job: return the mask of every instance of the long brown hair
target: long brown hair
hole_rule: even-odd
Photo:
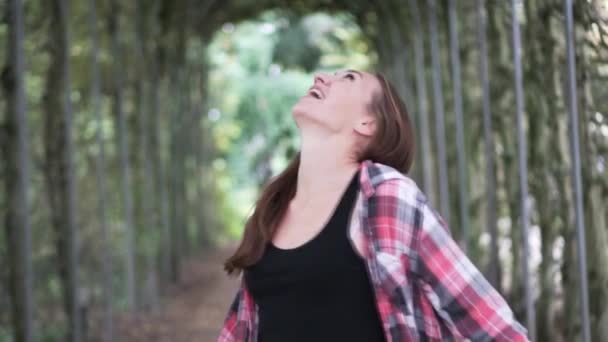
[[[405,104],[389,81],[379,73],[373,73],[381,85],[381,92],[373,94],[367,109],[376,116],[376,130],[371,139],[363,149],[356,154],[358,162],[369,160],[391,166],[405,174],[409,171],[413,161],[415,146],[414,131]],[[300,157],[299,151],[286,168],[278,175],[273,178],[265,185],[257,202],[253,213],[246,222],[243,239],[234,254],[225,261],[224,268],[228,274],[238,273],[248,266],[255,264],[262,256],[266,243],[271,240],[281,219],[285,214],[291,199],[295,196]]]

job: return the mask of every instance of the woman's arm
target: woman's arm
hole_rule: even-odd
[[[505,301],[467,257],[450,235],[446,224],[436,211],[425,203],[422,209],[422,224],[417,241],[418,265],[417,272],[426,285],[425,293],[440,317],[450,326],[454,328],[464,337],[476,341],[527,341],[527,331],[514,317],[513,312]]]
[[[402,261],[402,271],[410,276],[404,277],[395,271],[393,286],[409,286],[413,280],[426,298],[421,304],[425,307],[413,308],[417,315],[417,324],[431,337],[435,336],[433,320],[437,317],[452,334],[473,341],[527,341],[527,330],[516,321],[510,308],[506,302],[467,257],[451,236],[447,225],[436,211],[429,205],[426,197],[411,179],[393,178],[382,182],[375,190],[375,199],[370,206],[370,217],[378,244],[385,252],[406,254]],[[425,306],[428,302],[432,307]]]

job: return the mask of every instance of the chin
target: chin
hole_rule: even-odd
[[[292,111],[292,115],[294,118],[303,117],[310,117],[314,111],[310,107],[305,104],[299,103],[295,103],[297,104],[293,106]]]
[[[310,98],[304,97],[299,100],[292,108],[292,117],[297,121],[315,122],[316,124],[325,125],[325,122],[329,116],[326,112],[325,108],[317,103],[312,102]],[[318,101],[317,99],[312,101]]]

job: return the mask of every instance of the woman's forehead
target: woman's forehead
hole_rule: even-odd
[[[379,81],[375,75],[365,71],[352,69],[345,69],[334,72],[334,75],[341,75],[347,73],[353,73],[358,75],[363,84],[363,88],[367,91],[374,92],[381,91],[381,86]]]

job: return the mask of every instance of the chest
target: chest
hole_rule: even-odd
[[[269,245],[262,258],[245,272],[245,279],[251,292],[258,303],[274,302],[278,298],[289,299],[297,308],[314,303],[318,304],[326,303],[341,297],[345,297],[345,291],[355,289],[359,284],[369,285],[364,261],[353,249],[345,237],[338,239],[336,235],[328,234],[321,234],[319,238],[315,239],[301,248],[293,251],[276,249],[273,245]]]
[[[370,283],[366,277],[365,260],[362,256],[363,243],[352,237],[353,232],[357,237],[362,236],[355,231],[360,229],[359,220],[360,205],[353,194],[346,202],[344,200],[320,231],[295,247],[287,248],[278,246],[276,240],[267,243],[263,255],[259,261],[248,269],[245,275],[251,291],[257,299],[269,297],[276,297],[284,293],[301,293],[297,298],[306,298],[305,293],[315,295],[319,299],[325,294],[334,294],[342,292],[354,283]]]
[[[361,293],[372,293],[371,300],[378,313],[388,341],[394,342],[403,340],[404,336],[409,340],[415,340],[415,335],[413,297],[419,298],[419,302],[430,306],[421,294],[411,286],[408,273],[404,271],[407,265],[402,262],[408,259],[395,254],[395,248],[386,248],[394,244],[392,239],[395,235],[388,231],[389,226],[382,224],[382,213],[377,211],[378,203],[372,198],[367,198],[363,192],[358,192],[344,233],[347,241],[355,255],[365,261],[361,264],[366,272],[359,272],[360,275],[367,273],[369,288]],[[259,305],[251,306],[254,332],[257,332],[259,315],[258,316]],[[323,272],[323,267],[316,267],[310,264],[303,263],[299,266],[303,269],[307,268]],[[339,272],[334,272],[333,276],[339,276]],[[335,267],[335,264],[330,263],[331,267]]]

